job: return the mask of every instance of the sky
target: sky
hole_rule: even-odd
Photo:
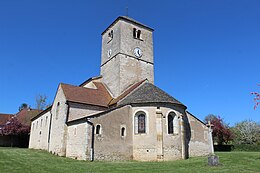
[[[202,120],[210,113],[221,117],[232,126],[236,123],[246,120],[260,121],[260,107],[254,111],[254,98],[250,93],[254,91],[260,92],[260,76],[260,0],[166,0],[162,1],[154,0],[72,0],[0,0],[0,113],[16,113],[21,103],[26,103],[35,108],[35,96],[40,95],[46,95],[48,103],[52,104],[59,82],[75,85],[79,85],[87,79],[100,74],[101,48],[101,34],[117,17],[126,15],[144,24],[149,26],[155,30],[153,35],[154,45],[155,85],[159,87],[186,105],[191,113]]]

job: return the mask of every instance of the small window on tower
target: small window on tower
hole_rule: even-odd
[[[137,33],[137,38],[140,39],[141,39],[141,30],[138,30]]]
[[[140,39],[141,41],[141,30],[137,30],[136,28],[133,28],[133,37],[136,39]]]
[[[113,38],[113,30],[111,30],[108,34],[108,42],[110,42]]]
[[[137,32],[136,28],[133,28],[133,37],[136,38],[137,37],[136,34],[137,36],[136,30]]]

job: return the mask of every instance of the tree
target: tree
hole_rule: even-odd
[[[212,120],[217,118],[218,117],[212,114],[210,114],[208,115],[204,118],[204,123],[206,123],[206,125],[209,121],[213,121]]]
[[[35,99],[36,103],[36,109],[41,110],[45,109],[47,105],[46,100],[47,102],[47,97],[44,95],[37,95]]]
[[[220,145],[224,144],[223,143],[227,144],[229,141],[233,140],[234,135],[233,134],[229,127],[223,120],[220,116],[216,116],[212,114],[209,114],[209,115],[205,117],[205,123],[208,123],[209,120],[213,126],[213,130],[212,134],[214,143],[216,143]]]
[[[239,123],[237,123],[233,129],[234,132],[236,137],[235,139],[235,143],[240,144],[253,144],[257,143],[260,139],[260,125],[255,122],[251,120],[246,120]]]
[[[8,136],[11,137],[10,146],[13,147],[14,142],[15,138],[16,140],[18,139],[19,140],[27,136],[27,138],[28,138],[30,131],[30,126],[27,126],[20,123],[16,117],[12,117],[2,128],[0,132],[0,135],[4,136]],[[19,142],[19,146],[23,146],[24,144]]]
[[[255,104],[254,109],[256,109],[260,103],[260,93],[256,92],[251,92],[251,94],[255,96],[254,100]],[[257,85],[260,86],[260,84]]]
[[[24,103],[22,103],[20,107],[19,105],[19,111],[24,110],[22,109],[28,108],[28,104]]]
[[[2,128],[1,135],[25,135],[29,134],[30,130],[30,126],[27,126],[20,123],[16,117],[12,117]]]

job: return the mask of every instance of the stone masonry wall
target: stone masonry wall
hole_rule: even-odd
[[[52,113],[52,124],[51,128],[50,139],[49,152],[61,156],[65,156],[66,150],[67,127],[66,123],[65,125],[67,115],[68,107],[67,103],[66,105],[66,100],[63,92],[61,87],[59,85],[56,95],[51,111]]]
[[[102,51],[101,70],[101,74],[103,77],[103,81],[112,93],[114,97],[117,97],[131,85],[142,80],[147,79],[150,83],[154,83],[153,46],[153,42],[152,31],[148,30],[143,27],[135,25],[131,23],[120,20],[108,29],[102,36]],[[141,38],[139,39],[133,37],[133,27],[141,31]],[[134,49],[138,47],[143,52],[141,57],[137,58],[134,54]],[[109,39],[108,33],[112,31],[113,29],[113,39]],[[112,52],[110,58],[108,55],[108,50]]]
[[[74,120],[77,119],[87,116],[95,114],[101,112],[107,108],[103,108],[96,106],[86,105],[80,104],[70,103],[70,107],[68,121]]]
[[[208,127],[206,126],[198,120],[199,119],[194,118],[194,116],[187,112],[187,114],[189,121],[191,129],[191,134],[189,144],[189,155],[192,156],[199,156],[208,155],[210,152],[210,146],[208,138]]]
[[[30,138],[29,144],[29,148],[37,149],[48,150],[48,141],[50,122],[51,115],[50,111],[48,111],[33,121],[32,121],[31,125]]]
[[[101,125],[100,134],[96,134],[95,130],[94,154],[94,159],[97,160],[132,160],[133,156],[132,140],[132,117],[129,112],[131,111],[130,106],[126,106],[121,108],[120,108],[100,117],[93,118],[92,117],[90,121],[94,123],[96,129],[97,125]],[[125,136],[121,136],[121,132],[122,128],[125,128]]]
[[[181,129],[179,124],[178,129],[178,133],[174,134],[167,134],[167,116],[170,112],[174,112],[177,116],[181,116],[181,111],[175,108],[160,107],[160,110],[157,109],[157,107],[133,107],[133,117],[140,111],[145,112],[147,117],[147,121],[146,132],[145,134],[139,134],[135,133],[133,134],[134,138],[133,137],[134,149],[134,160],[150,161],[165,160],[171,160],[180,159],[182,150],[181,141]],[[157,113],[155,113],[159,111],[162,113],[161,116]]]
[[[68,157],[80,160],[85,160],[89,159],[90,154],[89,147],[90,144],[89,143],[88,135],[87,134],[92,132],[89,132],[89,126],[87,123],[84,123],[80,124],[68,126],[68,131],[67,144],[66,157]]]

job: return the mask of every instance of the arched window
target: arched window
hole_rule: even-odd
[[[173,112],[172,112],[168,114],[168,119],[167,117],[168,123],[168,134],[173,134],[177,135],[179,131],[179,120],[177,115]]]
[[[125,135],[125,127],[122,127],[121,130],[121,137],[124,137]]]
[[[138,133],[145,133],[146,131],[146,125],[145,127],[146,124],[145,119],[145,115],[144,114],[140,114],[139,116],[138,114]]]
[[[111,30],[108,34],[108,42],[110,42],[113,38],[113,30]]]
[[[113,30],[112,31],[111,29],[110,36],[113,40]]]
[[[135,28],[133,28],[133,38],[137,39],[141,39],[141,30],[139,30]]]
[[[58,117],[60,106],[60,102],[58,102],[56,108],[56,119],[57,121]]]
[[[144,112],[140,111],[141,112],[137,112],[135,115],[135,133],[141,134],[142,133],[146,133],[146,114]]]
[[[45,125],[46,126],[47,126],[48,120],[48,116],[46,116]]]
[[[135,28],[133,28],[133,37],[136,38],[137,38],[137,29]]]
[[[140,39],[141,39],[141,30],[138,30],[137,33],[137,38]]]
[[[101,134],[101,125],[97,124],[99,125],[96,125],[96,134]]]
[[[168,116],[168,134],[173,134],[173,118],[174,118],[170,113]]]

